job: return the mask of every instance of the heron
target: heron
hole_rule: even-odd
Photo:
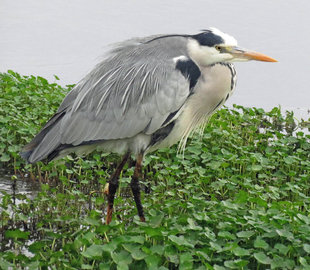
[[[105,54],[103,60],[78,83],[66,96],[57,111],[36,136],[21,150],[21,155],[29,164],[44,160],[49,161],[63,157],[72,152],[82,155],[97,149],[122,155],[121,160],[107,182],[105,189],[107,200],[106,224],[111,223],[115,193],[118,187],[121,171],[132,155],[135,159],[135,166],[130,185],[140,220],[146,221],[141,201],[139,180],[142,176],[142,163],[145,155],[160,148],[168,147],[178,142],[183,150],[190,134],[198,127],[206,123],[210,116],[220,108],[234,92],[236,84],[236,73],[233,62],[253,60],[269,62],[276,62],[276,60],[266,55],[239,47],[235,38],[215,28],[210,28],[195,34],[163,34],[131,39],[115,44]]]

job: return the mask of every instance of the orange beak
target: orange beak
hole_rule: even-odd
[[[256,52],[252,51],[245,51],[243,54],[245,58],[249,59],[250,60],[254,60],[268,62],[276,62],[278,61],[268,56],[261,53]]]
[[[275,59],[261,53],[260,53],[253,51],[249,51],[245,49],[242,49],[238,47],[231,47],[229,51],[227,51],[235,57],[233,58],[239,59],[239,61],[243,61],[252,60],[268,62],[278,62]]]

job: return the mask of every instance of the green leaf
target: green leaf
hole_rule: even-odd
[[[262,170],[262,166],[260,165],[252,165],[251,168],[251,170],[256,172]]]
[[[146,254],[142,251],[139,249],[134,250],[131,254],[132,258],[135,260],[142,260],[148,255]]]
[[[304,244],[303,247],[304,250],[308,253],[310,253],[310,245],[308,244]]]
[[[118,253],[114,252],[111,253],[111,256],[114,262],[118,265],[129,265],[132,261],[132,257],[128,252],[123,250]]]
[[[93,266],[88,264],[82,264],[81,267],[81,269],[93,269]]]
[[[265,250],[269,248],[269,247],[268,243],[261,238],[259,237],[257,237],[254,242],[254,247],[256,248],[260,248],[265,249]]]
[[[180,265],[179,269],[182,270],[193,269],[193,258],[191,253],[182,253],[180,256]]]
[[[183,235],[179,236],[180,237],[173,235],[168,236],[168,238],[173,242],[180,246],[185,246],[189,247],[194,248],[194,245],[193,245],[186,240]]]
[[[98,245],[94,244],[89,247],[83,252],[81,252],[82,256],[89,258],[101,257],[104,249],[104,245]]]
[[[155,245],[150,248],[150,249],[153,253],[157,253],[159,255],[163,255],[164,251],[164,246],[159,245]]]
[[[145,238],[141,236],[130,236],[127,238],[127,242],[132,243],[136,243],[143,244],[145,240]]]
[[[251,236],[255,234],[255,232],[253,231],[241,231],[237,233],[237,236],[240,238],[250,238]]]
[[[162,212],[160,215],[154,216],[150,219],[149,224],[151,227],[156,228],[160,226],[164,217],[164,215]]]
[[[99,221],[93,218],[89,217],[85,217],[84,222],[88,225],[98,226],[100,225]]]
[[[254,256],[257,261],[262,264],[269,264],[271,263],[271,259],[262,252],[257,252],[259,253],[254,253]]]
[[[3,162],[8,162],[10,160],[10,156],[7,154],[3,153],[0,158],[0,161]]]
[[[108,243],[104,245],[103,246],[103,251],[105,251],[109,253],[113,252],[117,247],[117,243],[113,242],[109,242],[111,243]]]
[[[236,239],[235,235],[234,235],[227,231],[220,231],[218,234],[218,236],[222,238],[227,239],[233,240]]]
[[[286,255],[290,248],[280,243],[278,243],[273,247],[277,249],[278,249],[281,254]]]
[[[144,258],[146,259],[144,259],[146,263],[148,268],[146,269],[153,270],[158,269],[158,265],[160,261],[161,260],[159,256],[155,255],[151,254],[153,255],[150,255],[146,257]]]
[[[147,255],[142,251],[141,251],[139,246],[134,244],[123,244],[123,247],[131,254],[132,258],[136,260],[140,260],[144,259]]]
[[[111,265],[108,263],[102,263],[102,261],[99,265],[99,270],[110,270],[111,269]]]
[[[239,247],[237,247],[234,249],[233,250],[234,255],[239,256],[239,257],[246,256],[250,255],[250,252],[246,249]]]
[[[6,238],[21,239],[28,239],[28,237],[30,233],[31,232],[25,232],[18,229],[16,230],[9,230],[5,231],[5,236]]]
[[[9,262],[4,260],[5,259],[0,258],[0,269],[14,269],[13,266],[13,264]]]
[[[122,262],[117,265],[117,270],[128,270],[129,269],[128,264]]]
[[[300,264],[305,267],[308,267],[305,269],[310,269],[310,265],[308,264],[306,259],[302,257],[300,257],[299,260]]]

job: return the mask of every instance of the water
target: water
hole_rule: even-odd
[[[269,0],[254,1],[197,0],[189,1],[139,0],[125,1],[119,0],[109,1],[93,0],[89,1],[77,0],[63,0],[47,1],[26,0],[20,1],[0,0],[0,72],[12,69],[20,73],[40,75],[54,81],[54,73],[61,78],[61,85],[76,83],[100,60],[106,45],[135,36],[142,36],[159,33],[195,33],[210,26],[214,26],[236,37],[240,46],[256,50],[278,59],[279,63],[266,63],[254,62],[237,64],[238,74],[238,83],[236,92],[228,104],[236,103],[241,105],[268,108],[280,105],[285,109],[294,109],[298,114],[309,117],[310,90],[308,85],[310,55],[309,50],[310,1],[306,0],[293,1]]]
[[[40,185],[38,182],[30,180],[31,179],[24,179],[18,178],[14,181],[11,176],[5,173],[4,171],[0,170],[0,200],[3,195],[1,192],[2,191],[12,195],[14,199],[16,204],[22,203],[22,200],[16,198],[16,200],[14,195],[20,194],[24,194],[25,195],[29,198],[33,198],[40,189]]]

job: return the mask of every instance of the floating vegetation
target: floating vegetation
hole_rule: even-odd
[[[280,107],[267,112],[262,109],[235,106],[231,109],[224,108],[212,117],[201,138],[194,136],[189,141],[183,156],[177,156],[177,146],[152,153],[146,157],[143,185],[146,192],[142,193],[147,222],[142,224],[136,215],[135,205],[127,187],[133,172],[132,166],[127,166],[121,176],[120,186],[115,203],[117,210],[110,226],[104,224],[105,199],[102,190],[119,156],[96,152],[84,158],[69,156],[63,162],[41,163],[26,165],[20,158],[18,153],[22,145],[29,141],[54,112],[70,87],[63,88],[55,83],[49,84],[43,77],[26,77],[10,71],[0,75],[0,166],[13,174],[12,185],[16,177],[25,177],[41,183],[41,188],[35,197],[0,191],[0,269],[223,269],[310,269],[310,147],[309,120],[296,121],[292,112],[281,113]]]

